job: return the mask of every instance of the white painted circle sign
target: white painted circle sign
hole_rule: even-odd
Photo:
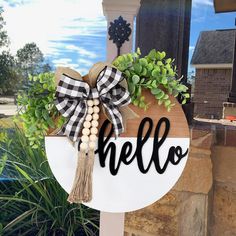
[[[130,134],[130,129],[137,127],[135,131],[131,131],[135,134],[128,137],[122,136],[116,139],[112,137],[107,138],[105,130],[109,129],[106,125],[102,128],[100,128],[98,148],[99,152],[96,154],[93,175],[93,198],[91,202],[84,204],[100,211],[117,213],[133,211],[143,208],[153,203],[165,195],[175,184],[183,172],[188,157],[189,141],[187,127],[186,119],[183,121],[185,127],[183,128],[175,125],[182,125],[178,121],[173,124],[174,117],[180,113],[184,119],[183,112],[178,110],[177,114],[170,115],[169,119],[165,117],[167,113],[152,120],[147,114],[143,114],[138,120],[139,126],[134,124],[127,128]],[[55,177],[62,187],[69,193],[72,187],[74,177],[77,163],[75,149],[67,137],[57,136],[47,136],[45,139],[46,151],[50,167]],[[162,129],[162,133],[166,132],[168,120],[170,125],[169,130],[169,135],[159,135],[158,126]],[[185,128],[185,134],[179,135],[182,131]]]

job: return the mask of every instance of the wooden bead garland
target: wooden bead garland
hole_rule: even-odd
[[[97,130],[98,124],[99,114],[98,114],[100,110],[98,106],[99,104],[99,100],[97,99],[93,99],[95,100],[89,100],[87,101],[88,109],[87,114],[85,118],[85,120],[83,124],[82,135],[81,140],[80,149],[88,151],[87,150],[87,149],[94,150],[96,146],[96,142],[97,138],[96,134],[98,133],[98,128]]]
[[[85,120],[87,121],[91,121],[93,117],[92,116],[91,114],[87,114]]]
[[[98,98],[93,100],[88,100],[87,103],[88,108],[87,110],[87,114],[84,121],[83,125],[78,162],[76,171],[76,175],[72,189],[70,194],[67,200],[72,203],[77,202],[79,203],[84,202],[88,202],[92,200],[92,175],[93,169],[96,144],[97,138],[96,134],[98,133],[98,124],[99,114],[98,114],[100,110],[98,106],[99,102]]]

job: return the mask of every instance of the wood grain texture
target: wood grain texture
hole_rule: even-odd
[[[135,113],[139,115],[139,117],[134,119],[127,120],[126,125],[126,129],[124,133],[119,137],[136,137],[139,125],[142,119],[146,117],[150,117],[153,121],[154,126],[151,135],[153,137],[156,126],[160,118],[165,117],[170,120],[170,131],[168,135],[169,138],[184,138],[189,137],[189,128],[187,123],[186,118],[181,106],[175,98],[171,96],[171,101],[175,103],[175,105],[169,113],[164,106],[159,106],[155,97],[147,90],[142,93],[145,97],[147,102],[150,104],[148,109],[146,111],[131,104],[129,106]],[[99,128],[100,128],[106,118],[104,114],[100,113]],[[162,135],[163,133],[163,126],[159,134]],[[147,126],[144,130],[144,135],[147,128]]]

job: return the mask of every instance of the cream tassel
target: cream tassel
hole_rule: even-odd
[[[72,189],[67,200],[71,203],[82,203],[84,200],[84,185],[85,181],[84,176],[85,178],[86,158],[86,150],[81,150],[78,154],[77,158],[78,158],[77,162],[77,166],[75,175]]]
[[[77,203],[88,202],[92,200],[92,196],[93,188],[92,190],[93,176],[93,171],[95,154],[95,150],[97,138],[96,135],[98,132],[98,122],[99,116],[98,114],[100,109],[98,108],[99,102],[100,101],[97,99],[87,101],[88,107],[88,113],[86,117],[83,125],[81,141],[80,147],[80,151],[78,157],[77,166],[75,175],[72,189],[67,200],[71,203]],[[88,150],[88,154],[86,154]]]
[[[88,155],[88,157],[86,159],[85,168],[84,185],[84,198],[83,196],[84,202],[88,202],[92,200],[92,194],[93,188],[92,190],[93,176],[94,158],[95,155],[94,150],[89,150]]]

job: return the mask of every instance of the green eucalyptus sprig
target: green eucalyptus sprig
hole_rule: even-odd
[[[166,53],[157,51],[155,49],[151,50],[149,54],[142,59],[140,49],[137,49],[137,52],[133,53],[125,54],[118,57],[114,60],[113,65],[125,74],[127,80],[129,91],[131,95],[132,103],[137,106],[144,109],[148,109],[148,104],[146,103],[145,98],[142,94],[142,89],[149,89],[154,96],[157,100],[159,105],[165,104],[164,105],[169,112],[174,105],[171,101],[169,95],[173,95],[174,97],[181,96],[182,100],[182,104],[185,104],[187,99],[191,96],[187,92],[188,88],[180,82],[181,78],[177,80],[177,70],[174,64],[174,60],[170,58],[166,58]]]
[[[54,104],[54,102],[56,87],[54,75],[53,73],[44,73],[37,76],[29,76],[29,82],[27,86],[24,90],[20,91],[17,98],[17,103],[20,108],[19,114],[17,117],[18,120],[22,121],[26,137],[30,140],[30,144],[33,148],[37,148],[41,144],[44,137],[48,132],[49,128],[55,129],[61,127],[64,122],[63,117],[59,115],[59,113]]]

